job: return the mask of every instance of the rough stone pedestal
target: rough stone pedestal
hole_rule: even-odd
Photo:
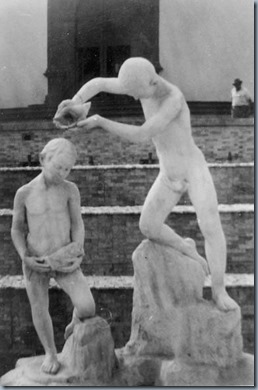
[[[0,382],[2,386],[73,386],[74,384],[83,383],[88,386],[103,385],[109,382],[111,378],[116,365],[116,358],[114,349],[114,345],[109,326],[105,320],[99,317],[94,317],[76,325],[72,334],[66,342],[62,351],[58,356],[61,365],[60,369],[56,375],[50,375],[43,373],[40,369],[44,356],[18,359],[15,369],[10,371],[2,377]]]
[[[253,384],[253,356],[242,353],[241,316],[240,308],[233,311],[223,312],[217,309],[213,302],[206,301],[202,297],[205,278],[204,272],[199,263],[185,256],[172,248],[159,245],[145,239],[133,254],[134,276],[134,287],[132,321],[132,326],[130,339],[124,349],[120,351],[118,355],[121,364],[131,370],[136,368],[138,364],[141,368],[141,380],[146,380],[148,385],[169,386],[191,386],[196,385],[214,386],[233,385],[240,379],[242,384]],[[239,379],[239,371],[243,376]]]

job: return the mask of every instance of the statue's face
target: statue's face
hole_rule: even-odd
[[[151,81],[147,82],[149,83],[138,83],[135,87],[131,92],[131,96],[135,98],[136,100],[139,99],[145,99],[149,98],[154,95],[155,89],[155,85],[151,83]]]
[[[146,77],[141,78],[133,77],[132,79],[124,81],[124,79],[121,83],[123,89],[125,94],[131,96],[135,99],[142,99],[151,97],[154,94],[156,85],[153,81]]]
[[[145,60],[139,59],[128,59],[122,66],[119,72],[118,78],[124,93],[137,99],[142,99],[151,97],[155,91],[156,83],[155,83],[157,76],[154,68],[151,63]]]
[[[74,162],[70,155],[67,153],[62,153],[60,154],[55,154],[51,156],[46,155],[43,160],[42,163],[43,169],[43,173],[45,177],[48,181],[49,182],[53,184],[59,184],[66,179],[70,172],[74,164]]]

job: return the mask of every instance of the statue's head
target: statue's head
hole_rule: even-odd
[[[158,76],[153,65],[146,59],[141,57],[133,57],[126,60],[122,65],[119,71],[118,78],[122,88],[126,94],[132,96],[136,99],[147,98],[151,96],[154,92],[157,82]]]
[[[70,170],[75,163],[77,158],[77,152],[75,146],[68,140],[64,138],[56,138],[51,140],[47,143],[43,149],[40,154],[40,161],[42,165],[51,160],[61,161],[66,163],[70,168]]]

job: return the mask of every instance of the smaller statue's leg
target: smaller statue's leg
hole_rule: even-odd
[[[76,313],[76,309],[74,307],[72,321],[66,326],[64,336],[65,340],[67,340],[69,336],[73,333],[73,328],[74,330],[75,325],[81,322]]]
[[[58,272],[56,278],[56,279],[61,288],[69,295],[74,306],[72,321],[68,325],[65,330],[65,339],[67,339],[72,333],[74,329],[75,325],[87,318],[95,317],[95,303],[90,289],[88,283],[87,278],[83,274],[80,268],[77,268],[76,270],[70,273],[64,273]]]

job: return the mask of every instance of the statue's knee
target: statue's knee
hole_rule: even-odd
[[[148,224],[146,220],[142,218],[140,218],[139,224],[139,228],[142,234],[146,237],[148,237],[149,232],[149,228]]]
[[[91,303],[90,303],[88,308],[87,311],[89,317],[91,317],[95,316],[96,312],[96,306],[94,300],[92,299]]]
[[[96,310],[95,302],[94,302],[93,298],[89,300],[80,304],[76,306],[77,312],[77,313],[80,319],[87,318],[89,318],[95,316]]]
[[[144,218],[140,218],[139,227],[142,234],[146,237],[150,239],[153,239],[157,237],[159,233],[159,230],[154,223],[149,220]]]

